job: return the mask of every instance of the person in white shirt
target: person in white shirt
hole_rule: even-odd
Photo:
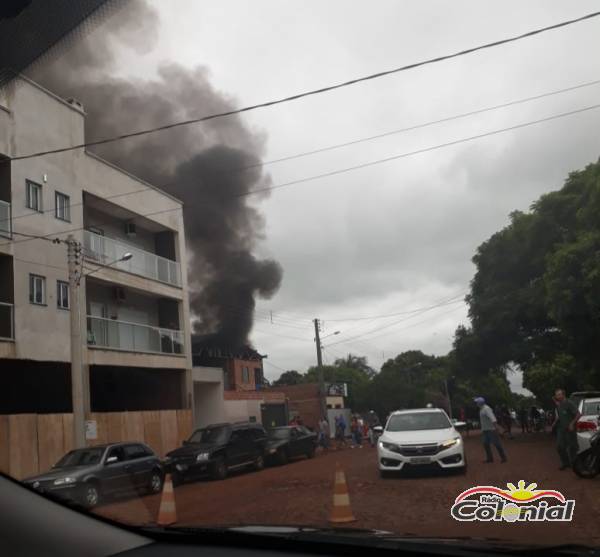
[[[486,459],[484,463],[493,463],[493,455],[491,445],[495,446],[502,463],[507,461],[506,455],[499,437],[497,429],[498,426],[496,417],[493,411],[485,402],[484,397],[476,397],[474,401],[480,409],[480,421],[482,433],[482,439],[486,455]]]

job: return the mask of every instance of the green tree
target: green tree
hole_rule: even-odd
[[[273,382],[273,386],[294,385],[304,382],[304,375],[299,372],[295,370],[290,370],[283,372],[277,380]]]
[[[457,370],[469,378],[499,372],[510,362],[516,363],[524,372],[524,382],[541,401],[547,399],[551,381],[575,389],[600,381],[600,344],[596,340],[600,334],[600,210],[600,163],[594,163],[580,171],[571,173],[562,189],[544,195],[534,203],[529,213],[515,212],[511,214],[509,225],[480,245],[473,259],[476,269],[468,298],[471,327],[457,329],[452,357]]]

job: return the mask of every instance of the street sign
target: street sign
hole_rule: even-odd
[[[347,383],[332,383],[330,384],[326,384],[326,390],[327,396],[343,396],[347,397],[348,395],[347,387]]]
[[[97,420],[85,420],[85,436],[86,440],[95,440],[98,438],[97,431]]]

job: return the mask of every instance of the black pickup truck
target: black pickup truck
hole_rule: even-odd
[[[195,431],[188,440],[183,442],[183,446],[167,454],[165,464],[167,471],[171,473],[175,485],[189,479],[209,476],[215,479],[225,479],[230,471],[250,467],[260,471],[264,466],[267,435],[262,425],[256,423],[242,422],[240,423],[224,423],[211,425]]]

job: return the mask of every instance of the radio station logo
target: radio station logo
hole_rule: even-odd
[[[451,516],[457,521],[512,522],[539,522],[543,521],[558,522],[572,521],[575,505],[575,500],[566,498],[560,491],[550,489],[539,490],[536,483],[531,483],[526,486],[525,480],[520,480],[516,485],[507,482],[507,490],[492,486],[478,486],[465,490],[456,498],[451,510]]]

